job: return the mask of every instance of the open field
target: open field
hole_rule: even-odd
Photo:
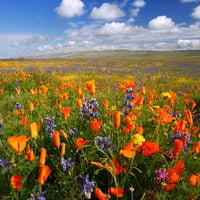
[[[169,200],[173,199],[182,200],[196,200],[200,198],[200,82],[200,51],[162,52],[103,51],[105,52],[84,52],[65,55],[57,55],[53,58],[24,58],[0,60],[0,199],[25,200],[52,200],[57,198],[65,200],[89,199],[98,200],[118,199],[131,200]]]

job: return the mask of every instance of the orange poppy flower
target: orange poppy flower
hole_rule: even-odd
[[[98,134],[99,130],[101,127],[103,122],[101,121],[103,120],[98,120],[97,122],[97,119],[92,120],[94,121],[90,121],[90,128],[94,134]]]
[[[24,108],[19,108],[21,109],[14,109],[14,114],[17,115],[25,115],[25,113]]]
[[[199,132],[200,128],[200,127],[196,126],[194,126],[193,125],[191,134],[194,135]]]
[[[172,153],[174,157],[180,156],[179,155],[181,152],[184,146],[184,145],[183,141],[179,139],[175,139],[174,141]]]
[[[39,100],[35,100],[35,102],[34,102],[36,106],[39,106],[40,105],[40,101]]]
[[[13,175],[13,177],[12,175],[10,179],[10,183],[12,187],[13,188],[14,188],[18,190],[20,190],[22,186],[22,182],[21,184],[22,180],[22,177],[19,175]]]
[[[121,112],[119,111],[114,111],[113,115],[114,119],[114,126],[115,128],[119,128],[121,123]]]
[[[155,119],[151,119],[154,121],[158,123],[165,124],[172,122],[175,118],[166,111],[168,110],[163,108],[159,108],[156,110],[157,118]]]
[[[123,165],[125,164],[119,164],[118,159],[119,158],[115,158],[113,159],[112,160],[112,165],[111,165],[107,163],[104,164],[106,165],[104,165],[108,171],[110,171],[112,174],[117,175],[121,173],[127,169],[122,167],[124,166]]]
[[[63,93],[59,95],[59,98],[65,100],[69,99],[67,98],[69,97],[67,92],[63,92]]]
[[[191,186],[198,186],[196,185],[200,184],[200,174],[192,174],[188,177],[188,181]]]
[[[21,91],[20,87],[16,87],[15,90],[18,95],[20,95]]]
[[[31,148],[30,150],[30,146],[28,143],[27,151],[25,157],[27,160],[31,161],[35,160],[35,157],[34,152]]]
[[[22,126],[26,126],[28,123],[28,117],[27,116],[23,116],[25,117],[21,120],[21,124]]]
[[[77,103],[78,108],[82,108],[82,99],[81,98],[77,98],[76,101],[76,105]]]
[[[30,131],[30,134],[32,138],[37,138],[38,136],[39,131],[40,129],[40,125],[35,122],[31,122],[33,123],[30,123],[29,127]]]
[[[114,188],[115,187],[111,187],[108,189],[108,193],[109,193],[115,196],[119,197],[123,197],[124,193],[123,195],[124,192],[124,189],[122,187],[118,187]]]
[[[104,109],[108,110],[109,106],[109,101],[106,99],[103,100]]]
[[[136,118],[135,114],[132,112],[128,114],[128,116],[127,114],[125,118],[125,122],[129,130],[130,131],[135,129],[135,121],[134,121]]]
[[[124,89],[128,88],[132,88],[136,87],[135,81],[131,80],[124,80],[124,84],[120,84],[119,87],[120,88],[124,88]]]
[[[156,143],[149,141],[144,141],[139,149],[139,151],[141,151],[144,156],[151,156],[151,155],[160,151],[159,145]]]
[[[37,91],[33,89],[30,89],[30,94],[33,96],[37,94]]]
[[[140,106],[143,104],[144,100],[144,96],[143,95],[139,95],[137,98],[136,104]]]
[[[29,110],[31,113],[34,109],[34,104],[31,102],[29,102]]]
[[[70,116],[72,109],[71,107],[62,107],[61,110],[63,114],[63,117],[64,119],[68,119]]]
[[[144,131],[143,127],[141,126],[137,126],[136,129],[136,133],[141,134],[142,135]]]
[[[46,165],[45,164],[47,156],[47,153],[45,148],[41,148],[40,153],[39,162],[38,162],[40,166]]]
[[[75,142],[75,146],[76,148],[80,148],[84,146],[88,145],[88,140],[84,140],[83,138],[77,138]]]
[[[44,165],[40,167],[39,172],[38,180],[37,181],[39,185],[43,185],[45,181],[46,181],[48,177],[51,173],[51,170],[48,166]]]
[[[94,194],[97,199],[102,200],[107,200],[108,199],[108,195],[103,193],[100,188],[95,188],[94,190]]]
[[[85,85],[86,85],[86,87],[92,95],[94,95],[96,91],[95,80],[89,80],[91,81],[87,81]]]
[[[117,175],[121,173],[127,169],[122,167],[124,166],[123,165],[125,164],[119,164],[118,159],[119,158],[115,158],[113,159],[112,160],[112,164],[107,163],[103,164],[99,162],[92,161],[90,162],[91,164],[96,166],[98,167],[102,167],[106,169],[110,172],[115,175]]]
[[[178,160],[180,161],[177,161],[176,165],[175,163],[174,169],[175,169],[177,173],[182,174],[186,169],[184,166],[184,161]]]
[[[19,136],[10,136],[7,140],[7,141],[10,146],[12,150],[18,154],[21,154],[25,148],[26,147],[26,143],[28,140],[27,136],[23,135]]]
[[[181,180],[180,175],[181,174],[177,173],[177,170],[173,168],[169,168],[171,169],[168,169],[168,177],[167,181],[168,183],[172,183],[177,182]]]
[[[197,104],[193,99],[190,106],[191,111],[192,110],[193,110]]]
[[[48,91],[48,87],[47,87],[43,85],[40,87],[40,89],[42,92],[43,93],[47,93]]]
[[[183,119],[180,120],[175,122],[174,131],[176,131],[185,132],[187,121],[185,120],[181,120]]]
[[[151,106],[153,105],[153,102],[156,96],[155,94],[150,94],[148,98],[147,103],[150,107]]]
[[[189,110],[185,110],[184,112],[186,117],[187,122],[191,127],[193,125],[193,121],[191,111]]]
[[[194,143],[192,147],[194,153],[196,154],[200,154],[200,141],[195,143]]]
[[[164,184],[162,188],[163,188],[164,191],[168,191],[172,190],[177,186],[174,184]]]
[[[92,161],[89,163],[98,167],[104,167],[104,165],[103,164],[99,162]]]
[[[58,148],[60,147],[60,138],[59,131],[55,131],[57,130],[53,131],[53,142],[55,147]]]
[[[141,86],[141,90],[140,88],[141,92],[141,94],[144,96],[146,94],[146,90],[145,86]]]
[[[68,136],[67,135],[65,131],[64,130],[60,130],[61,135],[62,135],[66,140]]]
[[[66,145],[65,143],[61,143],[61,146],[60,155],[63,156],[65,155]]]
[[[132,142],[127,143],[124,147],[122,147],[124,148],[119,151],[119,155],[123,155],[125,157],[130,158],[134,158],[136,154],[136,148],[134,147],[133,146],[134,143]]]

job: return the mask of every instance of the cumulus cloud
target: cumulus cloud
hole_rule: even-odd
[[[177,42],[177,47],[183,49],[200,49],[200,40],[196,39],[186,40],[188,39],[179,39]]]
[[[64,18],[70,18],[84,14],[84,3],[80,0],[62,0],[62,2],[60,4],[55,10],[57,14]]]
[[[50,51],[54,49],[52,45],[48,44],[46,45],[40,46],[39,45],[38,50],[42,52],[43,51]]]
[[[101,35],[109,35],[124,34],[130,34],[132,30],[132,27],[128,25],[127,25],[124,23],[117,22],[113,22],[111,23],[107,23],[99,30],[98,34]]]
[[[183,3],[187,3],[194,2],[198,2],[200,0],[179,0]]]
[[[122,17],[125,15],[123,11],[115,4],[105,3],[103,3],[101,7],[97,8],[98,7],[94,7],[90,15],[90,18],[95,19],[112,20]]]
[[[196,19],[200,19],[200,5],[194,8],[192,13],[191,16]]]
[[[131,12],[132,16],[134,17],[138,16],[140,9],[141,8],[134,8],[136,9],[132,9]]]
[[[138,15],[142,7],[144,7],[146,3],[145,2],[144,0],[135,0],[132,4],[132,6],[135,8],[131,9],[131,13],[133,17],[139,16]]]
[[[139,8],[144,7],[146,3],[145,2],[144,0],[136,0],[133,2],[133,6]]]
[[[170,29],[175,28],[175,24],[172,20],[172,19],[165,16],[159,16],[155,18],[150,21],[148,25],[149,29],[153,30],[157,30]]]

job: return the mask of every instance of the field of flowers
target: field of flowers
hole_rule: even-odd
[[[114,199],[135,200],[196,200],[200,198],[200,69],[199,62],[181,62],[143,61],[100,59],[87,60],[77,59],[66,60],[62,59],[46,60],[20,60],[12,60],[0,61],[0,200],[55,200],[79,200],[83,199],[102,200]]]

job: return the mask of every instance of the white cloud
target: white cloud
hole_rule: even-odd
[[[124,34],[122,35],[126,34],[130,34],[132,31],[132,27],[128,25],[127,25],[124,23],[117,22],[113,22],[111,23],[107,23],[99,30],[98,34],[101,35],[111,35]]]
[[[170,29],[175,28],[175,24],[172,20],[172,19],[165,16],[159,16],[155,18],[150,21],[148,25],[149,29],[156,30]]]
[[[76,41],[68,41],[67,45],[72,46],[74,46],[76,43]]]
[[[57,14],[64,18],[70,18],[84,14],[84,3],[80,0],[62,0],[62,2],[60,4],[55,10]]]
[[[132,16],[134,17],[138,16],[140,9],[141,8],[134,8],[136,9],[132,9],[131,12]]]
[[[139,8],[144,7],[146,3],[145,2],[144,0],[136,0],[133,2],[133,6]]]
[[[122,17],[125,15],[124,13],[116,4],[104,3],[101,7],[97,8],[98,7],[94,7],[90,15],[90,18],[95,19],[112,20]]]
[[[38,35],[34,35],[26,39],[19,41],[21,44],[29,44],[33,43],[48,42],[53,40],[56,38],[53,36],[46,35],[36,34]]]
[[[121,4],[120,3],[120,7],[125,7],[127,4],[129,0],[123,0]]]
[[[198,2],[200,0],[179,0],[183,3],[187,3],[194,2]]]
[[[50,51],[54,49],[52,45],[48,44],[47,45],[39,46],[38,49],[40,51]]]
[[[200,19],[200,5],[194,8],[192,13],[191,16],[196,19]]]
[[[188,38],[188,40],[184,39],[179,39],[177,42],[177,47],[183,49],[200,49],[200,40],[196,39],[189,40]]]

